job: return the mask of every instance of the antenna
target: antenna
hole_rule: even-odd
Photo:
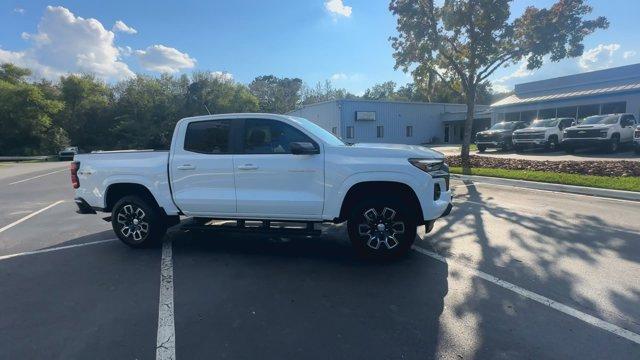
[[[211,114],[207,106],[205,105],[207,104],[203,104],[203,105],[205,108],[208,114],[211,115]]]

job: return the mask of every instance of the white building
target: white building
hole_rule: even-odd
[[[302,117],[314,122],[348,142],[370,142],[415,144],[438,143],[461,143],[464,135],[463,126],[466,115],[466,105],[462,104],[429,103],[411,102],[355,100],[335,100],[308,105],[289,113],[289,115]],[[474,125],[474,133],[490,126],[491,117],[487,105],[478,105]]]
[[[536,118],[571,117],[579,119],[592,115],[627,112],[632,113],[638,118],[640,110],[640,64],[625,66],[526,83],[515,85],[514,94],[491,105],[492,117],[492,122],[521,120],[528,122]]]

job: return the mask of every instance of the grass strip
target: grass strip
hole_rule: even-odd
[[[581,186],[599,188],[640,192],[640,177],[614,177],[598,176],[575,174],[541,171],[519,170],[513,170],[493,168],[472,168],[470,175],[474,175],[512,179],[533,181],[559,184]],[[451,167],[450,172],[456,174],[462,174],[462,167]]]

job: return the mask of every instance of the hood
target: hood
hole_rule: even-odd
[[[488,135],[494,135],[498,134],[509,133],[513,131],[504,129],[502,130],[486,130],[478,132],[477,134]]]
[[[444,159],[444,154],[426,147],[418,145],[392,144],[378,143],[357,143],[349,147],[355,150],[366,151],[371,152],[373,156],[376,152],[383,156],[392,156],[412,158],[443,159]]]
[[[594,129],[608,129],[616,125],[614,124],[594,124],[592,125],[579,125],[573,126],[567,129],[571,130],[575,130]]]
[[[530,127],[528,128],[515,130],[514,133],[522,133],[539,132],[546,131],[550,129],[552,129],[555,127]]]

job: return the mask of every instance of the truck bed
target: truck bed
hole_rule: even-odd
[[[91,207],[102,209],[107,207],[105,195],[109,190],[110,184],[137,184],[147,187],[161,207],[169,214],[177,214],[178,210],[173,203],[171,193],[168,176],[169,151],[141,150],[123,150],[121,151],[104,151],[87,154],[79,154],[74,159],[80,163],[78,174],[80,186],[77,190],[76,196],[83,198]]]

